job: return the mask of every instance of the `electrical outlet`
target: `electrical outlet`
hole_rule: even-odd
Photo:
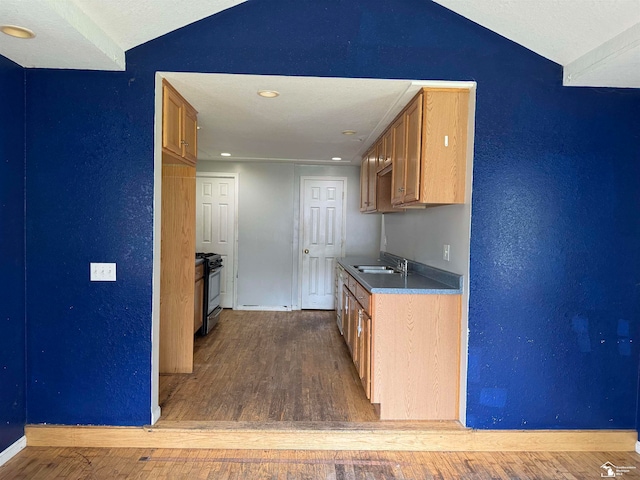
[[[116,263],[90,263],[90,281],[116,281]]]
[[[443,259],[446,261],[450,261],[450,246],[449,244],[445,244],[443,248]]]

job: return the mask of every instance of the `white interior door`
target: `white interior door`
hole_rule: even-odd
[[[301,195],[302,203],[301,207],[302,217],[301,225],[302,229],[301,236],[301,309],[325,309],[329,310],[334,308],[334,281],[336,258],[343,255],[345,206],[344,201],[345,179],[324,179],[302,178]]]
[[[196,252],[216,253],[222,256],[224,268],[221,273],[221,298],[220,305],[224,308],[233,308],[234,298],[234,270],[236,250],[236,201],[237,181],[236,177],[223,177],[197,176],[196,181]]]

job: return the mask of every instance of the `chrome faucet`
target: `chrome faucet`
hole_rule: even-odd
[[[403,259],[398,261],[397,265],[397,269],[401,274],[403,276],[407,276],[408,272],[408,260],[403,258]]]

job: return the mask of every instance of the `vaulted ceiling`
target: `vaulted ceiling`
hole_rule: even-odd
[[[244,2],[239,0],[1,0],[0,5],[0,25],[18,25],[27,27],[36,33],[36,37],[28,42],[0,34],[0,53],[25,67],[109,70],[124,70],[126,50],[186,25]],[[563,66],[564,70],[564,84],[569,86],[640,87],[640,0],[433,0],[441,5]]]
[[[257,161],[283,161],[321,164],[334,163],[333,157],[340,158],[339,163],[356,165],[369,146],[419,87],[430,82],[402,80],[346,79],[162,72],[199,112],[198,158],[202,160]],[[96,70],[124,70],[126,50],[244,2],[237,0],[0,0],[0,25],[20,25],[35,31],[35,39],[23,40],[0,34],[0,53],[25,67]],[[433,0],[439,4],[563,66],[565,86],[627,87],[640,88],[640,0]],[[277,90],[282,94],[275,102],[255,95],[260,88]],[[356,130],[354,135],[342,135],[342,130]],[[301,115],[300,105],[313,114]]]

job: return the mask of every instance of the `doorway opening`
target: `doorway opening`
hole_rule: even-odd
[[[158,402],[159,396],[158,350],[159,312],[159,299],[158,292],[160,265],[159,250],[159,235],[154,235],[154,268],[153,323],[153,343],[151,405],[153,424],[160,416],[160,411]],[[294,300],[286,305],[284,303],[280,304],[290,310],[294,310],[302,308],[301,294],[302,290],[301,286],[302,280],[301,270],[297,269],[304,262],[300,261],[292,261],[291,263],[296,266],[292,271],[291,287],[289,290],[289,298]],[[384,245],[386,248],[386,236],[380,234],[379,229],[375,235],[363,234],[354,229],[356,231],[350,238],[358,237],[358,241],[366,240],[374,242],[376,249],[376,254]],[[154,191],[155,199],[155,205],[159,207],[160,201],[160,190],[161,182],[158,177],[159,165],[161,168],[161,146],[157,144],[154,146],[156,154],[156,187]],[[292,257],[296,259],[303,255],[303,249],[297,247],[302,246],[302,238],[298,239],[294,238],[293,246],[291,247],[296,249],[289,254],[289,261]],[[466,366],[466,338],[462,339],[461,351],[464,358],[460,358],[463,369],[461,373],[461,381],[464,382],[466,378],[464,370]],[[464,296],[462,303],[463,318],[462,320],[461,331],[466,332],[466,318],[468,306],[468,297]],[[467,228],[470,223],[470,206],[465,207],[464,217],[459,223]],[[159,231],[161,219],[159,217],[159,208],[155,208],[154,219],[155,227],[155,232]],[[466,386],[461,384],[460,395],[461,412],[464,410],[464,405]],[[161,112],[161,96],[156,88],[156,116]],[[156,119],[156,138],[160,138],[161,130],[161,122]],[[465,292],[468,292],[468,270],[464,272],[465,278]],[[263,230],[265,235],[273,235],[274,232],[267,228]],[[347,246],[346,251],[349,255],[354,253],[352,247]],[[375,218],[377,215],[359,215],[363,218]],[[294,219],[295,223],[303,221],[301,211],[300,214],[299,219]],[[321,166],[313,165],[320,171],[329,165]],[[397,96],[396,102],[402,103],[402,96]],[[248,302],[241,306],[245,307],[251,306]],[[393,116],[394,112],[390,110],[389,115]],[[473,153],[473,148],[469,148],[468,151]],[[354,225],[349,224],[350,231]],[[255,262],[255,254],[251,259]],[[297,305],[292,303],[298,299]],[[280,192],[270,192],[276,195]],[[468,162],[470,169],[472,162]],[[281,165],[287,162],[280,161]],[[261,308],[256,308],[256,310],[264,310]],[[351,178],[349,178],[349,183],[352,183]],[[297,191],[292,197],[297,196]],[[257,307],[263,307],[260,303]],[[266,201],[263,196],[263,201],[267,203]],[[160,73],[157,78],[161,78]],[[381,125],[385,122],[380,121]],[[293,174],[291,179],[292,181],[294,177]],[[467,176],[470,180],[471,175]],[[414,85],[420,85],[419,82]],[[340,254],[344,255],[345,251]],[[468,136],[472,139],[472,135]],[[255,195],[252,199],[256,199]],[[237,283],[235,287],[237,290]],[[335,321],[333,325],[335,328]]]

